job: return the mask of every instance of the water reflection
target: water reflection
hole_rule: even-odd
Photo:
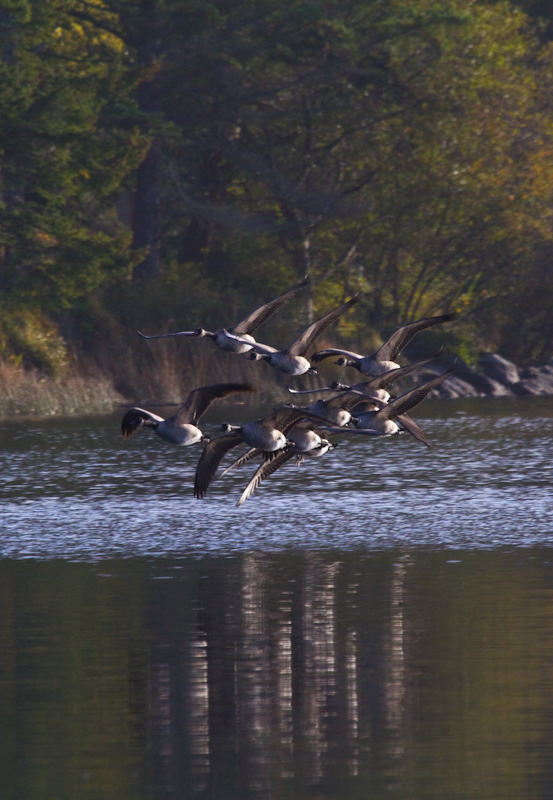
[[[0,505],[0,780],[2,800],[67,800],[115,797],[119,800],[305,798],[428,800],[536,800],[552,796],[553,679],[552,462],[550,458],[553,412],[549,402],[500,402],[426,406],[423,427],[436,446],[430,453],[405,436],[370,447],[356,441],[301,469],[283,469],[240,511],[233,507],[246,478],[238,472],[215,484],[207,502],[191,497],[191,477],[198,452],[168,448],[154,438],[123,444],[114,419],[56,420],[2,426]]]
[[[166,798],[365,797],[503,800],[550,797],[553,688],[550,666],[553,653],[553,585],[549,550],[524,552],[428,552],[244,554],[234,558],[112,561],[100,565],[0,561],[0,778],[3,798],[34,797],[64,800],[77,797]]]

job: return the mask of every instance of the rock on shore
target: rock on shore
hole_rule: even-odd
[[[454,398],[463,397],[542,395],[553,395],[553,360],[543,365],[519,368],[512,362],[496,354],[489,353],[482,356],[480,360],[481,370],[472,369],[459,359],[456,363],[456,373],[433,392],[434,396]]]

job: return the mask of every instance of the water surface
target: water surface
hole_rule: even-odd
[[[16,423],[0,425],[1,453],[0,509],[3,529],[0,551],[4,556],[102,558],[109,556],[184,554],[239,551],[248,548],[276,551],[286,547],[464,546],[468,547],[527,546],[551,542],[553,505],[550,488],[553,483],[553,414],[551,398],[509,398],[493,400],[426,401],[417,417],[433,446],[429,450],[407,434],[375,441],[369,437],[339,436],[337,448],[321,459],[311,459],[298,468],[290,464],[268,479],[241,509],[235,504],[255,467],[249,465],[213,483],[204,501],[192,498],[193,473],[202,446],[171,447],[147,431],[141,431],[130,441],[120,438],[120,416]],[[207,431],[217,430],[214,422]]]
[[[426,402],[416,416],[434,446],[429,451],[406,435],[381,441],[345,439],[325,458],[285,468],[266,481],[242,509],[234,506],[253,469],[252,465],[213,483],[205,501],[192,498],[192,481],[199,448],[172,448],[144,430],[129,442],[120,439],[120,415],[81,419],[20,421],[0,425],[0,791],[1,800],[207,798],[238,800],[262,798],[362,800],[549,800],[553,795],[553,661],[552,412],[550,399]]]

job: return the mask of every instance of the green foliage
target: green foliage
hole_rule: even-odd
[[[0,60],[0,157],[1,161],[0,242],[0,307],[18,310],[39,309],[57,319],[76,301],[106,281],[129,273],[135,258],[130,249],[131,233],[117,218],[115,202],[125,177],[139,164],[148,141],[123,115],[114,113],[113,102],[122,97],[131,109],[130,78],[126,77],[122,39],[75,20],[73,13],[79,2],[38,2],[31,4],[13,3],[10,26],[3,24],[4,58]],[[108,21],[112,17],[107,11],[103,15]],[[103,6],[99,3],[94,6],[100,12]]]
[[[346,5],[330,0],[296,0],[287,4],[190,0],[39,0],[35,3],[13,0],[0,15],[0,307],[5,346],[16,359],[29,345],[6,330],[18,314],[42,315],[84,352],[122,354],[111,342],[138,327],[159,330],[228,324],[309,272],[315,284],[311,296],[280,313],[269,329],[278,338],[358,289],[368,294],[335,333],[362,346],[402,321],[450,309],[461,312],[457,346],[470,358],[481,345],[514,356],[550,356],[553,334],[548,321],[553,291],[547,272],[553,226],[550,195],[553,175],[552,53],[523,11],[509,4],[454,0],[354,0]],[[532,321],[523,316],[525,302],[534,308]],[[517,318],[517,340],[511,333],[510,319]]]
[[[51,377],[56,378],[62,377],[69,364],[68,352],[66,343],[59,334],[56,328],[48,318],[38,312],[26,310],[6,314],[3,319],[3,334],[0,340],[0,353],[7,362],[11,362],[15,367],[19,365],[36,368]],[[23,354],[17,357],[16,353]]]

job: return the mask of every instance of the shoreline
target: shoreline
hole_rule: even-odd
[[[49,378],[38,372],[28,371],[9,365],[0,365],[0,421],[27,417],[72,416],[109,413],[134,404],[146,406],[170,406],[180,404],[175,388],[168,392],[160,388],[161,400],[150,397],[127,397],[117,390],[114,379],[98,373],[89,375],[69,374],[62,378]],[[457,358],[455,373],[430,394],[429,398],[459,399],[468,398],[540,396],[553,396],[553,359],[546,363],[522,368],[496,354],[485,354],[480,360],[479,369],[473,369]],[[291,398],[285,385],[278,383],[273,375],[264,375],[258,380],[262,389],[254,399],[257,404],[272,402],[290,402]],[[422,382],[446,370],[448,366],[443,364],[422,369],[416,382]],[[182,392],[183,398],[193,385],[206,385],[220,380],[203,375],[195,381],[186,381],[190,387]],[[304,388],[315,388],[318,384],[323,385],[327,378],[310,376]],[[355,381],[364,380],[358,372]]]

